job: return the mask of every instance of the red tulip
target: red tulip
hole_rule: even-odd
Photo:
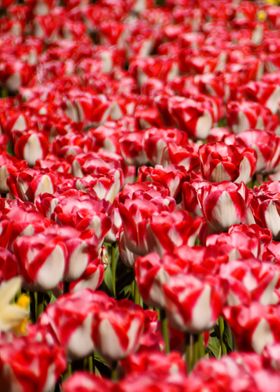
[[[257,223],[264,227],[268,228],[271,232],[275,240],[279,239],[280,233],[280,208],[279,191],[280,187],[278,181],[266,183],[259,187],[254,189],[255,196],[252,202],[252,207],[253,213]]]
[[[154,167],[141,166],[138,171],[138,181],[143,182],[148,181],[155,182],[159,183],[168,188],[171,196],[176,198],[181,190],[182,184],[187,175],[186,171],[182,167],[178,168],[171,166],[164,167],[160,165],[157,165]]]
[[[10,175],[7,183],[11,194],[15,197],[18,197],[24,200],[34,201],[38,196],[45,193],[52,194],[55,192],[56,187],[58,179],[54,173],[48,171],[38,170],[29,169],[27,168]]]
[[[279,343],[275,343],[277,344],[273,344],[266,347],[265,348],[262,354],[262,357],[264,365],[267,369],[272,368],[276,370],[277,371],[279,371],[280,368]]]
[[[229,324],[232,329],[237,342],[238,346],[244,350],[253,351],[260,353],[264,350],[265,346],[280,342],[279,306],[264,306],[257,303],[253,303],[249,306],[244,306],[228,307],[224,309],[224,314]]]
[[[123,223],[124,233],[124,244],[131,251],[137,254],[142,255],[149,252],[152,246],[152,238],[148,228],[153,215],[165,211],[174,211],[175,203],[174,199],[168,196],[169,193],[167,189],[159,185],[155,185],[150,183],[137,183],[132,186],[126,186],[123,191],[119,196],[118,206]],[[131,217],[135,217],[132,222]]]
[[[200,147],[199,151],[199,155],[201,163],[201,168],[204,178],[213,182],[230,181],[234,181],[238,183],[242,182],[247,183],[251,180],[255,171],[256,163],[256,159],[255,152],[249,148],[241,148],[233,146],[228,146],[221,142],[216,143],[209,143]]]
[[[279,109],[280,97],[280,87],[276,84],[272,83],[268,83],[261,81],[256,82],[251,82],[246,85],[241,87],[241,94],[246,98],[251,100],[256,101],[268,108],[272,113],[276,113]]]
[[[0,247],[0,282],[4,281],[9,280],[14,277],[19,275],[19,267],[18,262],[15,256],[10,252],[7,249]]]
[[[136,351],[139,345],[141,335],[143,331],[144,321],[144,315],[140,308],[126,300],[116,302],[114,307],[105,311],[100,310],[95,316],[92,323],[92,338],[96,349],[106,358],[112,361],[115,361],[125,357]]]
[[[1,387],[6,391],[21,391],[26,392],[45,391],[52,390],[55,386],[56,381],[66,368],[66,362],[63,350],[59,345],[49,341],[46,333],[42,333],[39,339],[33,334],[22,337],[15,337],[10,341],[2,340],[0,344],[1,349],[0,362],[0,379]]]
[[[66,248],[63,237],[39,233],[31,236],[19,236],[13,244],[15,253],[19,260],[20,270],[22,275],[28,284],[46,290],[54,289],[63,279],[65,273],[66,263]]]
[[[279,293],[280,271],[278,265],[277,267],[272,264],[249,259],[242,261],[232,261],[226,265],[221,266],[219,274],[222,280],[228,284],[227,302],[229,306],[238,305],[250,305],[251,301],[256,301],[263,305],[271,305],[276,304],[280,301]]]
[[[132,390],[136,392],[146,392],[158,390],[163,390],[167,392],[185,392],[189,391],[193,392],[197,392],[202,390],[202,385],[197,385],[198,381],[195,386],[201,389],[195,389],[195,387],[189,385],[188,378],[184,376],[176,374],[172,375],[167,375],[164,377],[160,377],[157,373],[153,374],[153,372],[147,372],[142,374],[133,374],[127,377],[119,383],[118,388],[119,392],[128,392]]]
[[[49,147],[48,142],[45,136],[41,133],[30,130],[25,132],[18,132],[15,142],[14,147],[15,154],[18,158],[23,159],[31,166],[34,166],[37,160],[40,159],[45,158],[47,155]]]
[[[178,275],[169,279],[168,282],[163,285],[164,294],[165,298],[167,315],[172,325],[177,329],[194,333],[202,332],[211,328],[216,322],[221,313],[224,300],[219,280],[212,277],[204,278],[203,280],[191,275]]]
[[[26,164],[24,161],[20,161],[9,155],[5,152],[1,152],[0,159],[0,189],[1,193],[5,193],[9,191],[9,187],[8,186],[7,181],[11,174],[21,170],[22,169],[26,168]]]
[[[201,190],[198,196],[205,218],[214,229],[219,230],[226,230],[231,226],[235,224],[246,223],[254,223],[251,213],[249,209],[249,205],[251,198],[249,191],[243,183],[239,184],[223,182],[219,184],[207,185],[201,188]]]
[[[161,259],[157,253],[151,253],[146,256],[137,258],[135,265],[135,271],[136,281],[144,301],[146,303],[151,306],[162,307],[165,305],[165,298],[163,288],[164,283],[168,282],[171,276],[180,274],[181,272],[188,269],[188,263],[174,257],[167,256],[162,258]]]
[[[275,130],[277,126],[277,121],[268,109],[264,108],[260,103],[248,101],[230,101],[227,106],[227,114],[228,122],[231,127],[236,134],[246,131],[250,129],[254,129],[265,130],[269,127],[271,131]]]
[[[62,296],[53,303],[49,305],[38,321],[39,325],[48,330],[53,334],[64,349],[70,358],[82,358],[93,352],[94,344],[91,335],[92,321],[100,311],[107,311],[113,306],[114,300],[102,292],[94,292],[91,290],[85,289],[80,291]]]
[[[165,252],[169,252],[171,253],[178,247],[184,245],[193,246],[198,237],[203,223],[203,219],[199,217],[193,219],[185,210],[177,210],[173,212],[164,211],[156,215],[153,215],[150,221],[150,231],[151,235],[154,239],[154,243],[151,250],[156,251],[161,255]]]
[[[203,359],[197,364],[189,378],[189,383],[192,384],[197,379],[201,380],[204,387],[212,391],[219,390],[226,390],[235,392],[240,391],[254,391],[256,387],[254,380],[254,374],[262,369],[262,365],[260,356],[250,353],[232,353],[232,354],[225,356],[218,360],[213,358],[209,359]]]
[[[114,390],[114,386],[112,382],[103,378],[90,373],[82,372],[76,372],[64,382],[62,386],[62,392],[79,392],[106,391],[110,392]]]
[[[76,280],[72,281],[70,284],[70,291],[72,292],[76,292],[87,288],[92,290],[96,290],[101,284],[103,280],[104,276],[104,265],[102,261],[98,258],[95,259],[90,261],[89,262],[85,270],[81,276]],[[77,264],[78,260],[74,260]]]
[[[163,375],[180,374],[183,376],[186,375],[185,364],[182,358],[179,353],[173,352],[167,355],[161,352],[145,352],[141,353],[134,354],[122,360],[121,365],[125,372],[125,374],[142,374],[147,372],[151,372],[157,374],[161,377],[163,377]]]
[[[149,161],[153,164],[161,164],[165,159],[166,149],[169,144],[173,143],[177,146],[184,146],[187,142],[188,138],[185,132],[175,129],[162,129],[152,128],[145,131],[144,150],[147,156]]]
[[[208,236],[206,240],[206,244],[207,246],[211,245],[216,246],[225,250],[228,254],[230,260],[244,259],[253,258],[258,258],[262,259],[263,252],[265,248],[265,246],[271,242],[271,236],[270,232],[266,229],[262,229],[257,225],[235,225],[230,227],[228,233],[222,233]]]

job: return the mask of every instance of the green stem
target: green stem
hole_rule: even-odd
[[[69,362],[67,364],[66,374],[65,378],[67,378],[71,376],[72,374],[72,364],[73,363]]]
[[[165,310],[161,308],[160,313],[161,329],[165,347],[165,352],[168,353],[170,352],[170,348],[169,333],[168,321]]]
[[[117,381],[118,380],[118,376],[117,361],[114,361],[112,364],[111,376],[111,380],[113,381]]]
[[[223,317],[219,317],[218,321],[219,331],[219,336],[221,348],[221,353],[222,355],[226,355],[227,353],[227,349],[225,344],[223,340],[224,332],[225,328],[224,321]]]
[[[143,301],[141,296],[139,290],[138,286],[135,280],[134,281],[133,287],[134,291],[134,300],[135,304],[139,305],[139,306],[143,307]]]
[[[186,336],[185,341],[186,339],[185,348],[185,355],[186,367],[187,373],[190,373],[193,367],[194,359],[194,338],[193,334],[187,333]]]
[[[118,249],[116,245],[112,245],[111,248],[111,262],[112,280],[112,288],[114,296],[116,297],[116,273],[118,260],[119,256]]]
[[[198,333],[193,334],[187,333],[186,335],[186,339],[185,356],[187,372],[191,372],[194,367],[199,360],[205,355],[205,349],[204,345],[203,336],[202,334],[196,334]]]
[[[203,335],[201,334],[198,334],[194,335],[194,355],[193,362],[192,366],[194,367],[199,360],[205,355],[205,350],[204,346]]]
[[[88,363],[89,372],[94,373],[95,373],[94,355],[94,352],[93,354],[89,356]]]
[[[199,333],[198,344],[198,360],[204,357],[205,355],[205,351],[204,340],[203,333],[201,333],[200,335]]]

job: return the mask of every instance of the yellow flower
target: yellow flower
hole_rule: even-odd
[[[25,335],[27,332],[27,328],[29,321],[30,320],[26,317],[12,330],[18,335]],[[28,295],[24,294],[21,294],[18,299],[16,303],[18,306],[28,311],[29,312],[30,303],[30,299]]]
[[[270,5],[276,5],[280,4],[280,1],[278,0],[266,0],[266,3]]]
[[[257,17],[258,21],[262,22],[266,20],[267,15],[265,11],[263,10],[259,10],[257,14]]]
[[[0,331],[6,332],[14,329],[21,326],[21,323],[25,320],[27,320],[28,314],[28,309],[20,304],[10,304],[19,290],[21,286],[21,280],[18,276],[8,281],[2,283],[0,287]]]

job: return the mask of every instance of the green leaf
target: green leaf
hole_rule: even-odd
[[[14,156],[14,154],[13,143],[10,141],[9,140],[7,147],[7,153]]]
[[[97,352],[95,350],[94,355],[94,361],[97,362],[101,363],[106,366],[110,368],[110,365],[107,360],[103,357]]]
[[[104,282],[110,293],[113,294],[113,286],[112,271],[110,267],[111,266],[108,266],[105,271],[104,278]]]
[[[218,127],[223,127],[227,126],[227,118],[225,117],[221,119],[218,121]]]
[[[49,303],[53,303],[57,300],[56,296],[52,293],[51,292],[50,297]]]
[[[120,294],[122,294],[125,298],[129,298],[131,296],[132,298],[132,286],[133,285],[129,284],[125,286],[125,288],[124,286],[120,292]]]
[[[223,338],[225,343],[228,350],[226,351],[230,352],[234,351],[234,339],[233,334],[230,328],[226,322],[225,323],[225,328]]]
[[[213,337],[210,337],[209,342],[207,347],[207,351],[211,354],[216,358],[220,358],[221,356],[221,347],[219,339],[215,336],[211,336]]]

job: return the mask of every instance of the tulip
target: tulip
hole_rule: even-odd
[[[223,390],[238,391],[245,390],[249,391],[255,389],[254,374],[262,369],[261,357],[252,353],[231,353],[230,355],[224,356],[220,359],[203,359],[198,363],[190,376],[189,381],[191,385],[197,378],[200,379],[204,386],[210,390],[214,389]]]
[[[251,129],[241,133],[236,137],[235,142],[243,144],[247,147],[253,148],[255,150],[257,155],[256,172],[264,172],[266,173],[275,172],[278,170],[280,163],[280,137],[271,132],[268,132],[264,130],[261,131],[257,130]]]
[[[243,183],[239,184],[223,182],[219,184],[207,185],[201,188],[201,191],[198,196],[205,218],[210,225],[212,227],[216,230],[222,231],[227,229],[234,224],[247,223],[255,223],[249,208],[249,205],[251,198],[250,192]]]
[[[152,164],[161,164],[164,158],[164,154],[166,149],[170,143],[174,143],[178,146],[184,146],[187,142],[188,138],[185,132],[175,129],[162,129],[152,128],[145,131],[144,146],[144,150],[149,160]]]
[[[207,237],[206,242],[207,246],[211,245],[219,247],[224,249],[228,254],[230,260],[244,259],[255,258],[263,258],[262,254],[265,248],[271,241],[271,234],[268,229],[263,229],[257,225],[247,225],[235,225],[230,227],[228,233],[223,233],[211,235]]]
[[[251,149],[247,148],[240,148],[233,146],[228,146],[221,142],[217,143],[209,143],[200,147],[199,151],[199,155],[201,163],[201,168],[204,178],[213,182],[230,181],[234,181],[238,183],[242,182],[247,183],[251,180],[254,173],[255,172],[256,162],[255,152]]]
[[[194,386],[193,391],[189,385],[187,377],[179,374],[169,375],[164,376],[166,377],[161,377],[156,373],[151,372],[147,372],[142,374],[133,374],[127,377],[120,382],[118,387],[120,392],[128,392],[132,390],[136,392],[148,392],[152,390],[163,390],[167,392],[178,392],[182,391],[185,392],[190,390],[195,392],[195,388]],[[203,386],[196,383],[196,387],[198,387],[201,389],[196,389],[196,391],[202,390]]]
[[[232,101],[228,103],[227,110],[228,123],[236,134],[241,133],[250,129],[256,129],[263,130],[267,128],[273,120],[273,116],[270,111],[257,102],[245,101],[237,102],[239,101]]]
[[[98,258],[93,260],[88,263],[86,268],[82,275],[76,280],[72,281],[70,284],[70,291],[76,292],[87,288],[92,290],[96,290],[101,284],[103,280],[104,276],[104,265],[102,261]],[[78,259],[74,261],[77,263]]]
[[[61,347],[53,342],[50,342],[46,333],[41,333],[40,337],[33,333],[29,335],[15,338],[10,341],[3,339],[0,343],[1,348],[0,363],[0,378],[1,386],[7,391],[21,391],[25,392],[46,391],[52,390],[55,386],[56,381],[66,368],[66,363],[65,356]]]
[[[113,391],[113,383],[110,381],[96,375],[84,372],[76,372],[64,382],[62,386],[62,392],[90,392],[94,390],[99,391],[105,390],[109,392]]]
[[[18,197],[24,200],[34,201],[39,195],[46,193],[53,194],[55,191],[57,181],[57,177],[51,172],[38,171],[31,169],[25,169],[21,171],[18,171],[10,176],[8,180],[8,185],[10,193],[15,197]]]
[[[121,301],[118,301],[114,307],[106,311],[100,310],[95,316],[92,323],[92,339],[97,350],[106,358],[112,361],[115,361],[123,358],[136,351],[139,345],[141,335],[143,331],[144,321],[144,317],[141,308],[125,300]]]
[[[50,331],[64,349],[70,359],[77,359],[85,357],[93,352],[94,348],[94,343],[91,336],[92,321],[100,311],[108,311],[113,305],[114,301],[104,293],[100,292],[94,292],[88,289],[84,289],[79,291],[62,296],[53,303],[49,305],[44,313],[40,317],[38,322],[41,327]]]
[[[227,302],[229,306],[238,305],[250,305],[251,301],[256,301],[263,305],[270,305],[277,304],[280,298],[278,294],[280,273],[279,268],[272,264],[259,262],[258,260],[250,260],[243,261],[231,261],[229,264],[221,266],[219,274],[222,280],[228,284],[228,289]]]
[[[210,277],[202,280],[192,275],[178,275],[171,278],[167,283],[163,284],[163,288],[166,304],[167,316],[173,326],[180,330],[194,333],[198,333],[210,329],[216,322],[221,313],[224,300],[222,291],[218,279]]]
[[[48,152],[48,142],[46,138],[43,134],[31,130],[23,133],[19,131],[15,141],[14,149],[16,157],[23,159],[27,162],[29,166],[34,166],[37,160],[40,159],[45,158]]]
[[[224,309],[224,313],[225,317],[233,331],[235,337],[238,345],[242,350],[254,351],[258,353],[262,353],[265,347],[274,343],[278,343],[280,339],[279,312],[279,306],[274,306],[270,305],[264,306],[257,303],[253,303],[249,306],[244,306],[228,307]]]
[[[143,255],[151,250],[153,246],[153,239],[149,230],[149,225],[152,218],[153,214],[159,213],[163,211],[173,211],[175,206],[175,202],[173,198],[167,196],[169,192],[166,188],[146,182],[124,187],[124,192],[119,195],[119,200],[118,205],[120,214],[123,222],[124,236],[124,245],[131,251],[139,255]],[[131,217],[135,217],[132,222]]]
[[[241,88],[242,94],[246,98],[251,100],[256,101],[263,105],[270,110],[273,114],[277,112],[279,107],[280,99],[280,88],[277,84],[271,83],[267,83],[263,81],[259,81],[255,82],[251,82]]]
[[[173,212],[162,211],[164,212],[152,216],[150,223],[150,228],[151,236],[154,237],[154,245],[152,250],[157,251],[161,255],[165,252],[171,253],[178,247],[184,245],[193,246],[198,237],[203,223],[203,219],[199,217],[193,219],[185,210],[177,210]]]
[[[165,186],[169,189],[170,195],[172,197],[177,197],[181,190],[182,184],[184,179],[186,178],[187,174],[184,169],[180,168],[176,168],[172,166],[168,167],[164,167],[160,165],[156,165],[155,167],[149,167],[143,166],[139,168],[138,173],[138,181],[142,182],[147,181],[156,182],[161,184]]]
[[[33,204],[25,203],[18,203],[13,200],[13,203],[7,208],[7,212],[3,216],[0,222],[0,226],[2,229],[2,234],[0,240],[1,245],[10,249],[13,250],[13,246],[14,242],[18,237],[23,236],[31,236],[38,233],[42,232],[51,225],[50,221],[42,215],[36,211]]]
[[[121,365],[125,372],[125,374],[139,374],[147,372],[158,373],[162,377],[163,375],[180,374],[183,376],[185,375],[185,364],[179,353],[173,352],[167,355],[161,352],[144,352],[140,353],[134,354],[122,360]]]
[[[151,306],[160,307],[165,307],[165,299],[163,289],[163,284],[169,281],[170,276],[178,274],[183,270],[187,270],[188,264],[182,260],[177,261],[176,257],[167,257],[160,258],[158,254],[154,253],[151,253],[146,256],[137,258],[135,265],[135,275],[137,284],[144,302]]]
[[[269,229],[276,240],[280,238],[280,217],[279,210],[280,212],[279,189],[279,182],[275,181],[263,185],[259,188],[254,188],[255,197],[252,202],[252,207],[253,213],[257,223],[258,223],[263,227],[265,227]]]
[[[37,287],[43,290],[47,290],[54,289],[63,278],[66,266],[66,247],[63,238],[58,236],[41,233],[29,236],[20,236],[14,243],[14,250],[19,262],[20,271],[27,284]]]
[[[11,279],[19,275],[19,267],[18,262],[15,256],[8,250],[4,248],[0,247],[0,282],[6,281]]]
[[[279,371],[280,367],[279,345],[279,343],[278,342],[277,344],[273,344],[266,347],[263,352],[262,355],[264,366],[267,368],[272,368],[276,370],[277,371]]]
[[[7,181],[11,174],[16,172],[26,167],[25,161],[21,161],[17,160],[11,156],[10,156],[4,152],[0,154],[0,191],[1,193],[5,193],[9,191],[9,187],[8,186]]]

